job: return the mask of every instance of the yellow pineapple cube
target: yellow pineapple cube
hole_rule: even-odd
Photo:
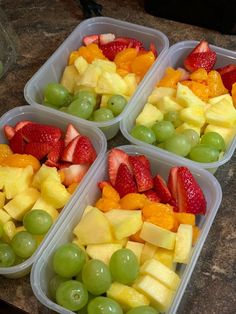
[[[5,235],[10,242],[14,236],[16,232],[16,227],[14,222],[10,220],[11,221],[6,222],[3,226],[4,237]]]
[[[155,87],[152,92],[150,96],[148,98],[148,102],[154,105],[156,105],[158,101],[162,98],[166,96],[173,97],[177,96],[176,95],[176,90],[175,88],[167,87]]]
[[[42,182],[41,187],[41,197],[49,204],[56,209],[59,209],[65,206],[71,195],[67,190],[65,186],[60,182],[57,181],[53,179],[47,179]]]
[[[82,75],[81,75],[76,84],[78,86],[84,86],[94,88],[96,87],[99,79],[102,73],[102,71],[100,67],[96,66],[93,64],[88,64],[88,66]]]
[[[141,255],[141,263],[142,265],[145,261],[150,259],[154,257],[156,253],[157,249],[157,246],[152,244],[148,242],[145,242]]]
[[[139,263],[140,265],[142,251],[143,251],[144,244],[142,243],[137,242],[133,241],[128,241],[126,245],[126,248],[131,250],[136,256]]]
[[[92,62],[92,64],[98,67],[103,71],[101,72],[106,72],[115,73],[116,71],[116,64],[114,62],[107,60],[98,59],[94,59]]]
[[[75,66],[73,65],[69,65],[67,66],[66,66],[62,75],[61,82],[60,80],[61,85],[62,85],[71,93],[75,92],[74,91],[74,88],[79,78],[79,74]]]
[[[173,262],[174,255],[174,251],[165,249],[160,247],[158,247],[156,252],[154,256],[154,258],[158,260],[166,266],[173,270],[174,267],[175,269],[175,266]]]
[[[176,238],[176,242],[174,252],[174,262],[187,264],[190,257],[192,246],[193,229],[192,225],[182,224],[180,224],[177,231]]]
[[[205,124],[206,120],[204,109],[203,107],[199,106],[191,106],[193,107],[188,107],[181,110],[180,113],[180,119],[185,122],[189,124],[195,125],[195,126],[200,128]]]
[[[119,239],[115,239],[114,238],[113,243],[119,244],[123,247],[125,247],[128,241],[128,237],[124,238],[117,240]]]
[[[81,75],[85,72],[88,66],[88,63],[84,57],[80,56],[79,57],[75,59],[74,63],[74,67],[76,68],[78,74]],[[76,82],[78,79],[77,77]]]
[[[2,208],[4,206],[5,202],[5,193],[0,191],[0,208]]]
[[[125,77],[124,75],[124,79],[126,83],[128,88],[127,95],[128,96],[132,96],[135,91],[137,87],[137,83],[135,74],[133,73],[128,73]]]
[[[95,92],[98,94],[113,94],[128,95],[128,88],[127,84],[123,78],[118,74],[116,73],[106,72],[102,72],[102,73],[97,81],[97,84],[95,88]]]
[[[51,204],[47,203],[42,197],[39,197],[35,203],[31,210],[39,209],[42,210],[46,211],[52,218],[54,222],[57,218],[59,214],[58,210],[54,208]]]
[[[179,111],[184,108],[177,102],[176,102],[174,97],[166,96],[164,96],[157,101],[155,105],[163,114],[167,112],[174,111]]]
[[[101,97],[100,108],[107,107],[107,103],[109,99],[112,95],[110,94],[103,94]]]
[[[151,127],[158,121],[164,120],[163,119],[163,113],[157,108],[153,105],[149,103],[146,103],[143,108],[141,112],[137,117],[136,120],[136,124],[139,125],[143,125],[147,127]]]
[[[49,178],[59,182],[61,182],[60,177],[58,173],[56,168],[54,167],[49,167],[44,164],[40,167],[40,168],[36,173],[33,178],[32,186],[40,190],[42,182],[47,179],[49,179]]]
[[[191,129],[195,131],[200,135],[201,133],[201,128],[198,127],[198,126],[197,126],[186,122],[182,123],[179,127],[175,129],[176,133],[182,133],[184,130]]]
[[[3,225],[12,219],[12,218],[4,209],[0,209],[0,224]]]
[[[233,101],[232,98],[230,94],[225,94],[215,97],[209,99],[208,102],[209,104],[213,105],[217,103],[223,99],[225,99],[227,101],[232,103],[233,105]]]
[[[122,245],[117,243],[104,243],[100,244],[91,244],[87,245],[86,250],[86,252],[90,258],[97,259],[102,261],[106,264],[109,265],[109,262],[111,257],[113,253],[122,248]]]
[[[198,97],[194,94],[190,88],[185,85],[178,83],[177,85],[176,100],[178,103],[184,107],[200,106],[204,107],[205,106],[205,102],[204,102]]]

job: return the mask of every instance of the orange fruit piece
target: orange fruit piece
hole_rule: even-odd
[[[136,56],[132,62],[131,63],[131,68],[132,72],[141,77],[142,79],[144,76],[155,61],[155,57],[153,53],[150,51]]]
[[[144,194],[134,193],[129,193],[124,196],[124,197],[120,199],[120,205],[122,209],[133,210],[137,210],[143,208],[146,202],[147,198]]]
[[[185,81],[181,81],[181,84],[188,86],[196,96],[197,96],[204,101],[207,101],[209,97],[209,87],[206,85],[197,81],[193,81],[187,80]]]
[[[208,74],[206,70],[204,68],[200,68],[195,71],[191,73],[189,78],[194,81],[202,82],[206,82],[208,78]]]
[[[117,202],[111,199],[105,198],[101,198],[96,202],[95,206],[99,209],[104,212],[106,212],[112,209],[118,209],[120,208],[120,204]]]
[[[117,53],[115,57],[114,61],[116,64],[117,68],[123,69],[129,72],[130,72],[131,68],[131,63],[135,58],[138,54],[138,50],[134,48],[127,48]]]
[[[171,205],[167,204],[160,203],[154,202],[148,202],[142,209],[142,211],[144,219],[145,220],[149,218],[154,216],[158,216],[162,215],[169,214],[173,215],[173,208]]]
[[[25,154],[13,154],[8,156],[1,161],[1,165],[3,166],[7,166],[14,167],[24,168],[30,165],[31,167],[32,165],[33,170],[36,171],[41,167],[41,164],[38,159],[31,155]]]
[[[236,81],[232,86],[232,88],[231,93],[234,106],[236,109]]]
[[[70,65],[74,64],[75,60],[81,55],[79,52],[80,51],[72,51],[69,56],[69,59],[68,64]]]
[[[134,234],[132,234],[129,238],[129,240],[141,243],[145,243],[145,242],[140,236],[140,232],[142,231],[138,231]]]
[[[5,144],[0,144],[0,164],[2,160],[10,155],[14,154],[13,153],[9,145]]]
[[[72,183],[67,187],[67,191],[71,194],[73,194],[77,187],[78,187],[78,183],[74,182]]]
[[[120,198],[119,193],[110,185],[105,185],[102,190],[102,198],[105,198],[110,199],[116,202],[119,202]]]
[[[121,77],[125,77],[126,75],[130,73],[130,72],[124,69],[120,68],[119,67],[116,71],[116,73],[120,75]]]
[[[175,218],[173,214],[163,213],[158,216],[157,215],[153,216],[150,217],[146,219],[146,221],[156,225],[160,227],[168,230],[172,230],[175,224]]]
[[[213,70],[208,73],[208,77],[207,81],[209,89],[209,96],[210,98],[222,95],[230,92],[225,88],[225,87],[222,81],[221,76],[219,72],[215,70]]]
[[[179,222],[176,218],[174,214],[174,219],[175,217],[174,222],[174,224],[172,229],[169,229],[173,232],[177,232],[179,226]]]
[[[185,212],[177,213],[178,212],[174,213],[175,218],[176,218],[180,225],[181,224],[188,224],[194,226],[195,224],[195,215],[190,213],[183,213]]]
[[[160,87],[169,87],[176,88],[177,84],[180,80],[182,76],[182,74],[180,70],[176,70],[170,67],[169,66],[166,70],[164,77],[158,82],[157,86]]]
[[[81,56],[86,59],[87,62],[90,63],[95,59],[106,59],[106,58],[103,54],[101,49],[99,48],[97,44],[92,43],[87,46],[81,46],[77,51],[73,51],[70,53],[69,60],[69,65],[74,64],[74,61],[80,56]]]
[[[193,233],[192,244],[194,245],[196,242],[200,234],[200,230],[197,226],[193,226]]]

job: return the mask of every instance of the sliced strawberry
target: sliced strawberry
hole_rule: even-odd
[[[73,156],[73,158],[72,162],[76,164],[92,164],[96,158],[97,155],[93,145],[89,138],[87,136],[83,135],[79,136],[78,137],[78,142],[77,142]]]
[[[84,44],[86,46],[92,43],[98,43],[99,37],[99,35],[97,34],[92,34],[94,35],[90,35],[83,37],[82,41]]]
[[[169,173],[168,181],[167,184],[168,188],[171,193],[172,196],[177,203],[177,177],[178,167],[176,166],[177,167],[172,167]]]
[[[65,145],[66,147],[69,143],[70,142],[76,137],[79,135],[80,135],[78,131],[73,125],[74,124],[69,123],[67,127],[64,140],[65,141]]]
[[[35,157],[39,160],[40,160],[47,156],[47,155],[52,148],[52,145],[49,143],[31,142],[30,143],[26,143],[24,152],[26,153],[24,154],[29,154],[34,156]]]
[[[13,127],[9,125],[5,125],[4,127],[4,131],[5,135],[8,140],[12,139],[15,134],[15,131]]]
[[[171,201],[172,197],[172,196],[164,180],[160,175],[156,175],[153,180],[154,184],[154,189],[159,197],[162,203],[169,203]]]
[[[129,161],[135,178],[138,189],[138,192],[143,192],[153,188],[153,181],[150,169],[147,168],[146,165],[144,165],[142,161],[140,161],[139,157],[135,156],[129,156]]]
[[[52,160],[47,160],[44,164],[49,167],[54,167],[58,169],[59,169],[59,163],[51,161]]]
[[[234,64],[230,64],[222,68],[217,69],[221,76],[221,78],[225,87],[231,92],[233,83],[235,83],[236,81],[236,65]]]
[[[25,143],[21,132],[19,131],[17,132],[16,132],[14,136],[10,139],[9,144],[10,148],[12,149],[13,153],[16,153],[23,154],[25,150]]]
[[[121,197],[122,197],[129,193],[135,193],[137,190],[133,175],[132,174],[127,165],[123,163],[122,162],[119,166],[115,182],[115,188]]]
[[[119,167],[121,163],[123,163],[127,165],[130,170],[129,159],[129,158],[128,154],[121,150],[116,148],[112,148],[114,149],[111,149],[108,155],[108,173],[109,179],[112,185],[114,186],[115,184],[117,173]]]
[[[65,143],[64,145],[64,140],[59,140],[59,141],[55,143],[47,156],[47,159],[52,162],[57,163],[59,160],[63,151],[64,147]]]
[[[105,56],[107,58],[111,61],[113,61],[117,53],[125,49],[126,48],[128,48],[128,44],[126,42],[112,41],[113,42],[108,42],[110,43],[100,45],[100,48]]]
[[[75,164],[77,165],[72,165],[66,168],[61,169],[60,171],[64,173],[65,179],[64,177],[63,184],[64,184],[67,186],[68,186],[73,183],[80,183],[80,181],[81,181],[88,170],[89,169],[89,165],[83,165]]]
[[[73,161],[74,151],[75,153],[75,148],[78,142],[80,135],[76,137],[71,141],[69,143],[64,149],[62,153],[61,159],[64,161],[68,162],[72,162]]]
[[[143,194],[145,194],[148,199],[153,202],[158,202],[158,203],[160,202],[160,198],[156,192],[155,190],[151,189],[150,190],[144,191]]]
[[[21,128],[21,130],[22,134],[26,142],[50,143],[55,143],[61,138],[62,134],[61,130],[59,128],[52,126],[48,125],[44,125],[36,123],[30,123]]]
[[[150,43],[150,52],[151,50],[154,55],[156,59],[158,55],[158,54],[154,43]]]
[[[151,170],[150,163],[148,159],[145,155],[136,155],[136,158],[140,160],[142,162],[146,169],[147,168],[150,172]]]
[[[212,69],[215,63],[217,58],[216,53],[212,50],[211,50],[207,41],[203,40],[190,52],[190,53],[186,58],[184,61],[184,65],[187,70],[191,72],[193,72],[199,68],[203,68],[208,72]]]
[[[127,45],[127,47],[132,48],[137,48],[139,49],[144,48],[143,43],[140,41],[134,38],[126,37],[118,37],[113,41],[115,42],[119,42]]]
[[[183,68],[182,67],[178,67],[177,70],[181,72],[181,74],[180,81],[187,80],[189,79],[190,73]]]
[[[196,214],[205,214],[206,212],[206,201],[202,190],[190,171],[187,167],[179,167],[178,170],[177,175],[177,179],[178,207],[180,212],[184,212]]]
[[[23,128],[25,126],[29,124],[32,124],[33,122],[28,120],[24,120],[19,122],[15,125],[15,130],[16,132]]]
[[[111,183],[107,181],[100,181],[99,183],[98,181],[98,186],[100,190],[102,190],[104,186],[109,186],[107,185],[111,186]]]
[[[61,161],[58,163],[58,168],[60,169],[67,168],[73,164],[71,162]]]
[[[114,40],[115,39],[115,35],[111,33],[106,33],[108,34],[100,34],[99,37],[99,43],[103,45],[104,44],[106,44]]]

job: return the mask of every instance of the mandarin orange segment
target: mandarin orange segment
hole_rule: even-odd
[[[78,183],[74,182],[75,183],[71,183],[67,188],[67,191],[71,194],[73,194],[77,187],[78,187]]]
[[[120,204],[117,202],[113,200],[106,198],[101,198],[96,202],[95,206],[99,209],[104,212],[106,212],[112,209],[118,209],[120,208]]]
[[[0,144],[0,163],[4,158],[8,157],[8,156],[13,154],[13,153],[9,145],[5,144]]]
[[[180,81],[182,74],[180,70],[176,70],[170,67],[169,66],[166,70],[164,77],[158,82],[157,86],[160,87],[169,87],[176,88],[178,82]]]
[[[145,243],[145,242],[140,236],[140,232],[142,231],[138,231],[134,234],[132,234],[129,238],[129,240],[141,243]]]
[[[167,204],[152,202],[148,202],[142,209],[143,216],[145,220],[153,216],[158,216],[168,214],[172,214],[173,216],[173,208],[171,205]]]
[[[206,82],[208,78],[208,74],[206,70],[204,68],[200,68],[190,74],[190,79],[194,81],[204,82],[204,81]]]
[[[95,59],[97,58],[98,59],[107,59],[100,48],[99,48],[97,44],[92,43],[86,46],[89,51],[92,55],[93,56],[93,60],[91,62]]]
[[[118,68],[116,71],[117,73],[118,74],[122,77],[124,77],[131,72],[128,71],[123,69]]]
[[[138,53],[137,49],[133,48],[127,48],[117,53],[115,58],[114,61],[116,64],[117,68],[123,69],[129,72],[130,72],[131,68],[131,62],[134,60]]]
[[[76,51],[72,51],[69,57],[69,65],[74,64],[74,61],[80,56],[81,56],[89,63],[90,63],[95,59],[106,59],[101,50],[98,46],[99,45],[95,44],[92,43],[85,47],[86,46],[82,46]]]
[[[221,76],[219,72],[215,70],[213,70],[208,73],[208,79],[207,79],[209,90],[209,97],[211,98],[225,94],[230,92],[225,88],[225,87],[222,81]]]
[[[197,226],[193,226],[193,233],[192,244],[194,245],[197,241],[198,238],[200,234],[200,230]]]
[[[60,170],[59,169],[58,174],[60,178],[61,183],[63,183],[65,179],[65,175],[64,171]]]
[[[175,224],[175,220],[174,215],[166,213],[164,215],[164,213],[157,216],[152,216],[146,219],[146,221],[156,225],[160,227],[168,230],[172,230]]]
[[[120,198],[119,194],[111,185],[107,185],[103,187],[102,192],[102,198],[105,198],[110,199],[116,202],[119,202]]]
[[[185,81],[181,81],[181,84],[188,86],[196,96],[197,96],[204,101],[207,101],[209,97],[209,87],[206,85],[202,83],[195,81],[191,81],[187,80]]]
[[[80,56],[81,56],[80,52],[78,51],[72,51],[70,54],[68,64],[70,65],[74,64],[75,60]]]
[[[188,224],[194,226],[195,224],[195,215],[190,213],[185,213],[183,212],[179,213],[175,212],[174,215],[179,223],[180,224]]]
[[[128,193],[130,194],[126,194],[122,199],[121,197],[120,204],[122,209],[133,210],[137,210],[143,208],[146,202],[147,198],[144,194],[134,193]]]
[[[24,168],[30,165],[31,167],[32,165],[33,170],[36,171],[41,167],[41,164],[38,159],[31,155],[25,154],[13,154],[8,156],[1,161],[1,165],[3,166],[7,166],[14,167]]]
[[[174,224],[172,229],[170,230],[173,232],[177,232],[179,226],[179,222],[176,218],[174,214],[174,219],[175,217],[174,222]]]
[[[236,109],[236,81],[232,86],[232,88],[231,93],[234,106]]]
[[[131,69],[133,73],[142,78],[144,77],[144,76],[155,61],[155,57],[154,55],[150,50],[149,52],[139,55],[131,62]]]

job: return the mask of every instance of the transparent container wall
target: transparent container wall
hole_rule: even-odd
[[[48,284],[54,273],[52,267],[52,260],[54,252],[59,246],[72,240],[73,236],[73,229],[78,223],[86,206],[94,204],[100,195],[100,192],[97,186],[97,182],[107,179],[107,160],[104,158],[93,177],[75,204],[70,213],[51,239],[50,243],[45,243],[38,255],[39,257],[33,267],[31,274],[31,283],[34,293],[40,302],[49,308],[59,313],[65,314],[74,313],[61,307],[49,299],[48,294]],[[189,280],[200,252],[221,202],[222,193],[220,185],[213,175],[206,171],[193,166],[190,169],[203,190],[207,201],[207,212],[205,216],[199,217],[199,225],[201,229],[201,233],[199,239],[194,247],[190,261],[188,265],[179,267],[179,272],[182,279],[170,309],[167,313],[174,313],[177,309],[179,303]],[[177,165],[185,165],[179,161],[177,163],[172,156],[166,156],[153,151],[148,148],[130,145],[119,147],[131,155],[140,154],[145,154],[150,161],[153,175],[159,173],[163,178],[167,180],[170,168]]]
[[[17,278],[26,275],[30,270],[33,263],[37,258],[38,251],[46,239],[54,235],[55,231],[61,224],[69,213],[74,203],[80,195],[84,187],[86,187],[98,165],[103,160],[106,149],[106,140],[102,132],[96,128],[88,128],[88,126],[82,124],[77,121],[72,121],[62,117],[56,113],[50,115],[45,109],[38,109],[31,106],[21,106],[13,109],[9,111],[0,118],[0,143],[7,143],[4,133],[3,127],[7,124],[13,126],[19,121],[30,120],[35,122],[53,125],[59,127],[65,131],[67,126],[70,122],[78,129],[80,133],[88,136],[91,140],[97,153],[97,157],[85,176],[84,177],[76,190],[73,194],[68,202],[60,213],[59,217],[57,219],[38,248],[32,256],[24,262],[18,265],[6,268],[0,267],[0,275],[12,278]]]
[[[131,143],[151,148],[152,149],[157,152],[162,152],[168,156],[174,157],[178,160],[181,160],[189,165],[194,165],[208,170],[213,173],[216,171],[219,166],[227,162],[232,156],[236,147],[236,136],[227,148],[223,157],[218,162],[206,163],[195,162],[183,157],[178,156],[165,150],[159,148],[153,145],[147,144],[132,137],[130,133],[135,124],[135,121],[147,101],[148,97],[152,92],[157,83],[163,76],[167,67],[172,67],[174,68],[183,67],[183,61],[190,52],[198,43],[197,41],[183,41],[171,46],[167,53],[163,57],[161,62],[153,67],[141,84],[139,90],[133,98],[127,111],[126,114],[120,123],[120,129],[123,134]],[[221,48],[211,45],[211,47],[217,54],[217,60],[215,68],[221,67],[231,63],[236,64],[236,52]]]

